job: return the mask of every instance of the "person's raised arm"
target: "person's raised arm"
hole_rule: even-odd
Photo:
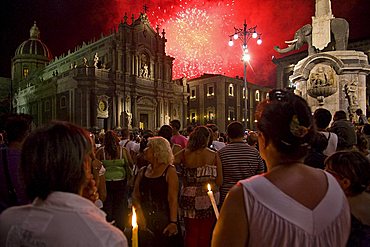
[[[213,232],[212,243],[211,247],[222,247],[226,246],[231,247],[244,247],[247,245],[248,237],[248,220],[246,214],[244,203],[243,187],[241,185],[237,184],[230,190],[225,200],[221,209],[220,216]]]
[[[174,154],[174,160],[173,164],[176,166],[181,164],[183,162],[185,149],[181,149],[180,151]]]

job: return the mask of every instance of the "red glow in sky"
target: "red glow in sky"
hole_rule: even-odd
[[[210,0],[206,1],[192,0],[148,0],[139,5],[138,1],[122,1],[118,3],[117,13],[129,12],[136,14],[143,11],[142,5],[146,4],[149,8],[147,13],[153,27],[157,25],[166,30],[167,44],[166,51],[168,55],[175,57],[173,71],[174,79],[184,76],[192,78],[205,73],[211,73],[224,74],[230,76],[243,75],[243,69],[241,43],[237,41],[233,47],[228,46],[229,35],[234,32],[234,27],[243,28],[244,19],[246,19],[248,27],[256,25],[258,32],[262,34],[263,43],[259,47],[252,38],[248,44],[251,60],[247,70],[247,79],[255,84],[270,85],[275,82],[275,65],[271,62],[272,56],[279,57],[278,53],[273,50],[273,46],[278,45],[284,47],[284,41],[292,39],[296,29],[307,23],[311,23],[311,18],[314,14],[314,1],[300,0],[283,0],[279,1],[273,0],[226,0],[222,1]],[[359,6],[369,0],[332,0],[333,16],[342,17],[353,15],[360,10]],[[351,20],[347,19],[351,27]]]
[[[166,50],[167,54],[175,57],[173,70],[175,79],[184,76],[193,77],[206,73],[213,73],[224,74],[228,76],[243,76],[243,70],[241,42],[236,42],[232,48],[228,46],[229,35],[234,32],[234,27],[242,28],[245,18],[249,27],[257,25],[258,32],[262,34],[263,45],[258,46],[254,40],[250,40],[248,46],[251,57],[250,65],[247,70],[247,77],[250,82],[263,85],[274,85],[276,75],[275,66],[271,61],[272,56],[281,57],[273,48],[276,44],[285,48],[284,40],[292,40],[295,31],[303,25],[311,22],[311,18],[314,14],[314,0],[162,0],[108,0],[104,1],[88,0],[12,0],[1,3],[0,14],[0,22],[9,24],[0,26],[0,54],[2,54],[0,66],[0,76],[10,73],[10,61],[17,47],[25,40],[29,38],[29,29],[36,20],[41,32],[41,39],[50,49],[52,53],[57,56],[95,37],[99,37],[101,32],[108,33],[111,28],[117,27],[126,12],[130,18],[133,13],[136,19],[142,10],[145,3],[149,8],[147,13],[153,28],[158,24],[161,29],[165,28],[167,41]],[[343,17],[350,23],[350,39],[370,38],[370,29],[366,27],[370,21],[370,0],[331,0],[334,17]]]

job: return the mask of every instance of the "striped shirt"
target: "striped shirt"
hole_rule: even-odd
[[[257,149],[243,142],[234,142],[227,145],[223,148],[218,151],[221,161],[222,165],[223,179],[223,183],[220,189],[221,195],[221,202],[222,204],[229,190],[239,181],[263,172],[264,170],[264,163]]]

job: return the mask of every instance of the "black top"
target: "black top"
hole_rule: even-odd
[[[152,178],[145,177],[145,174],[147,167],[144,168],[139,187],[140,193],[141,208],[146,221],[147,231],[143,231],[139,233],[139,246],[144,247],[162,247],[181,246],[173,242],[173,237],[169,237],[163,234],[163,231],[170,222],[170,214],[168,198],[168,185],[166,179],[166,175],[169,165],[160,177]]]
[[[168,218],[169,216],[168,190],[168,185],[166,180],[166,176],[169,165],[167,167],[164,171],[161,176],[154,178],[149,178],[145,176],[145,174],[147,167],[145,167],[143,171],[143,175],[141,179],[139,188],[140,192],[141,200],[141,206],[144,211],[148,211],[148,213],[152,213],[160,211],[164,211],[168,212]]]

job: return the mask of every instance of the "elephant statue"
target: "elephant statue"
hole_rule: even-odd
[[[349,33],[349,24],[345,19],[341,18],[334,18],[330,21],[331,35],[331,41],[328,45],[323,51],[341,50],[345,50],[347,49]],[[310,55],[315,54],[319,52],[319,50],[312,46],[312,24],[306,24],[295,32],[294,39],[291,41],[286,41],[285,43],[289,44],[288,47],[282,49],[277,46],[274,47],[275,50],[280,53],[286,53],[295,50],[299,50],[306,42],[308,45],[308,54]]]

